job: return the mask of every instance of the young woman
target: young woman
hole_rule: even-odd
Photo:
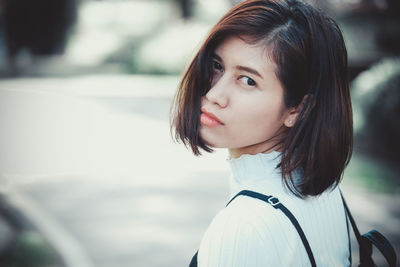
[[[231,167],[231,189],[232,197],[243,190],[251,194],[242,194],[233,199],[212,221],[201,242],[199,250],[190,265],[203,267],[291,266],[350,266],[347,223],[338,185],[345,167],[350,160],[352,148],[352,114],[347,73],[347,53],[341,32],[336,23],[321,11],[299,0],[248,0],[234,7],[216,24],[192,61],[183,77],[175,98],[172,125],[176,139],[189,146],[195,155],[200,155],[200,149],[210,152],[213,148],[227,148],[229,152],[229,163]],[[296,222],[280,208],[281,204],[292,214]],[[263,197],[274,196],[268,200]]]

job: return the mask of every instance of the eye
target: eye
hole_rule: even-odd
[[[242,82],[246,85],[251,86],[256,86],[256,82],[252,79],[246,76],[243,76],[238,79],[243,81]]]
[[[212,61],[212,65],[215,70],[217,70],[221,72],[223,72],[223,68],[221,64],[220,63],[216,61]]]

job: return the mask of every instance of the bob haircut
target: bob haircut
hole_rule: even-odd
[[[353,141],[353,132],[352,113],[347,70],[347,52],[341,31],[335,21],[319,10],[299,0],[248,0],[234,7],[214,26],[184,74],[177,90],[171,111],[171,128],[174,132],[174,139],[190,147],[195,155],[200,155],[200,148],[208,152],[213,151],[202,139],[199,133],[200,128],[201,98],[210,90],[212,78],[212,55],[217,46],[228,37],[236,36],[250,44],[265,45],[269,56],[277,66],[275,73],[284,90],[284,102],[287,108],[295,107],[300,111],[293,127],[285,129],[284,136],[279,142],[281,152],[281,162],[277,167],[281,168],[282,177],[289,190],[298,197],[317,196],[329,188],[335,188],[340,182],[343,172],[351,157]],[[300,171],[302,175],[301,181],[295,180],[291,174],[295,171]]]

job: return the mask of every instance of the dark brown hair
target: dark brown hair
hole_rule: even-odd
[[[211,86],[212,75],[211,58],[216,47],[229,36],[238,36],[250,44],[259,43],[268,47],[269,56],[277,65],[276,75],[280,81],[284,90],[284,100],[286,107],[302,107],[293,127],[286,129],[285,136],[279,143],[282,150],[282,154],[280,167],[285,184],[297,196],[319,195],[330,187],[334,188],[340,182],[344,169],[351,157],[353,137],[352,112],[347,73],[347,52],[341,32],[337,24],[323,12],[299,0],[248,0],[234,7],[215,25],[187,69],[181,81],[173,103],[171,128],[175,131],[175,139],[190,147],[195,155],[200,155],[200,148],[210,153],[212,150],[199,135],[200,123],[200,98],[207,93]],[[301,171],[302,177],[300,182],[293,180],[292,173],[296,170]]]

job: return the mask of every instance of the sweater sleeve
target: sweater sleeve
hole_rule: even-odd
[[[201,243],[198,256],[198,267],[246,267],[269,266],[284,266],[286,257],[293,253],[293,244],[288,244],[285,235],[280,236],[279,225],[279,217],[272,208],[266,206],[260,207],[254,204],[254,200],[250,200],[246,199],[232,204],[220,212],[213,220],[206,232]],[[265,217],[269,218],[266,223]],[[262,217],[259,216],[262,212]]]

